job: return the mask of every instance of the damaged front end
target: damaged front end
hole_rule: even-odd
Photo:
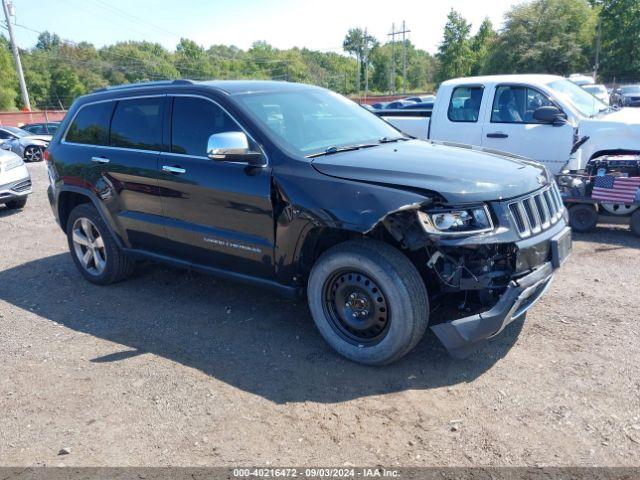
[[[458,207],[438,206],[392,215],[384,220],[385,228],[413,260],[424,278],[431,301],[430,324],[433,331],[453,357],[464,358],[501,331],[510,323],[523,315],[544,293],[550,285],[554,271],[566,258],[571,248],[570,231],[566,224],[566,214],[560,201],[544,192],[557,187],[553,185],[522,199],[490,202],[482,205]],[[525,205],[522,217],[514,215],[522,201]],[[523,221],[527,227],[526,235],[521,228]]]

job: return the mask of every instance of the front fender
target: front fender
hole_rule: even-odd
[[[275,256],[276,274],[280,282],[288,284],[299,272],[298,260],[309,235],[320,229],[327,229],[355,235],[365,235],[371,231],[390,214],[401,210],[414,209],[430,204],[432,200],[427,193],[356,181],[335,178],[323,175],[311,169],[303,175],[293,175],[285,174],[275,175],[273,181],[276,229],[276,242]]]
[[[597,128],[596,125],[586,124],[585,127],[580,129],[580,136],[590,136],[588,141],[581,147],[582,166],[584,167],[589,160],[601,155],[601,152],[640,152],[640,125],[633,124],[627,125],[622,124],[605,126]]]

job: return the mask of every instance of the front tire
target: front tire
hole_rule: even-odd
[[[573,230],[580,233],[585,233],[590,232],[595,229],[598,221],[598,213],[595,207],[589,204],[576,204],[569,208],[570,225]]]
[[[631,230],[635,235],[640,237],[640,210],[637,210],[631,215],[630,220],[630,226]]]
[[[20,209],[24,208],[27,202],[27,196],[22,196],[24,197],[17,198],[8,202],[5,204],[8,209]]]
[[[111,284],[125,279],[130,276],[133,270],[134,262],[122,250],[118,245],[101,217],[94,206],[90,204],[81,204],[73,209],[68,218],[66,230],[70,252],[78,270],[90,282],[101,285]]]
[[[373,240],[363,239],[338,244],[326,251],[314,265],[308,283],[308,302],[313,319],[322,336],[338,353],[355,362],[370,365],[383,365],[396,361],[413,349],[423,336],[428,325],[429,309],[428,295],[423,281],[414,265],[398,250],[387,244]]]

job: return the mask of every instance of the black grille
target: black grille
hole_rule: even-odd
[[[560,194],[555,183],[533,194],[529,195],[509,204],[509,210],[518,231],[521,237],[527,237],[545,230],[556,224],[562,215],[563,210],[563,206]]]
[[[12,189],[13,191],[18,192],[22,192],[27,190],[31,188],[31,181],[29,180],[25,180],[14,185]]]

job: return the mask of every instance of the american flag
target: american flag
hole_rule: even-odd
[[[620,203],[629,204],[634,202],[639,187],[640,189],[640,177],[615,177],[608,175],[595,177],[595,180],[591,195],[593,199],[616,203]]]

